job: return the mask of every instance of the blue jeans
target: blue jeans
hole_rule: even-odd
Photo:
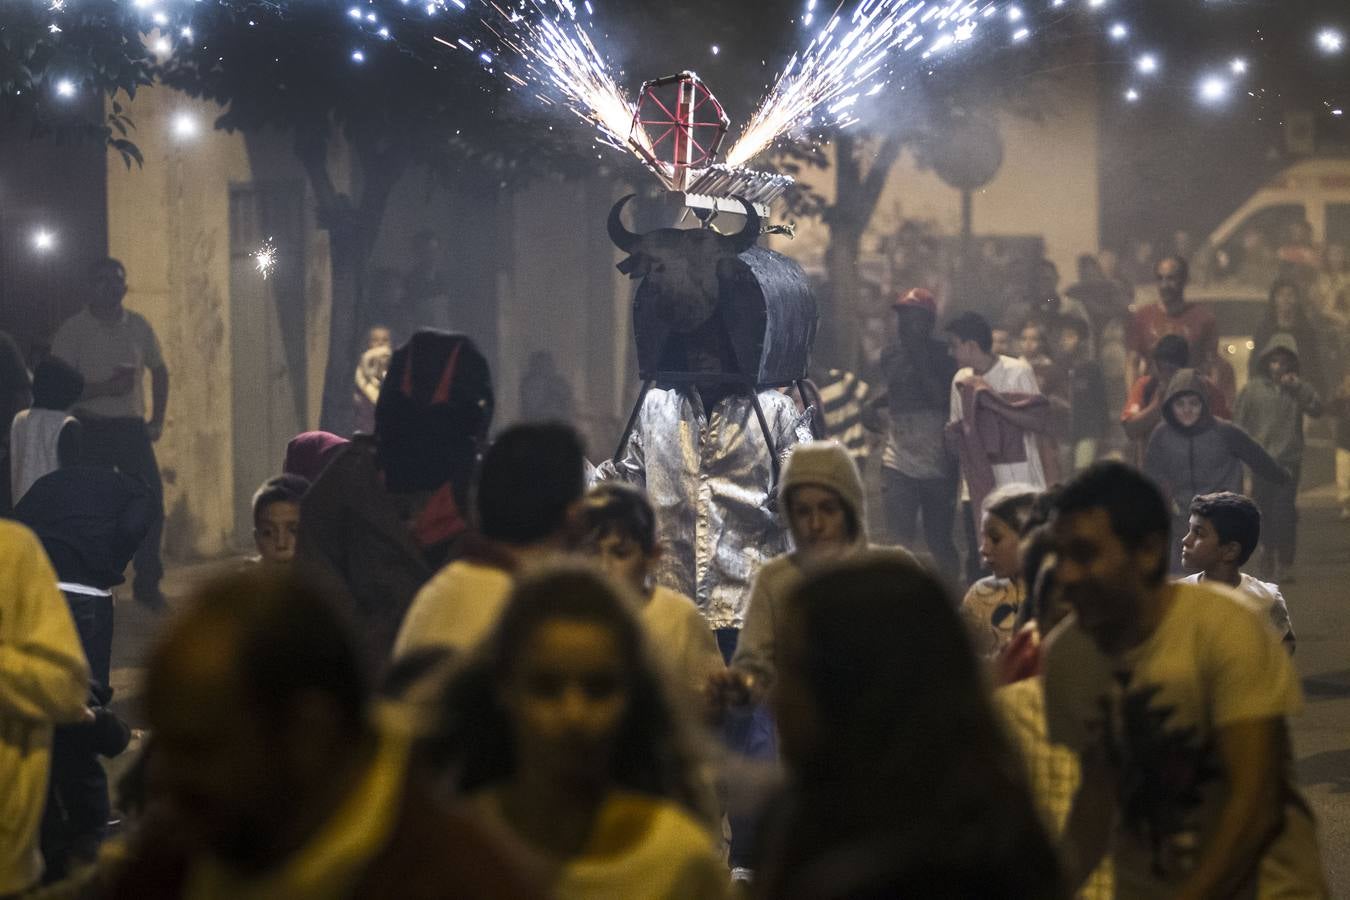
[[[113,632],[113,598],[94,596],[70,592],[64,592],[84,652],[90,667],[93,680],[110,688],[111,647]]]
[[[777,746],[774,722],[768,708],[761,703],[752,706],[730,709],[723,724],[723,739],[729,750],[753,760],[771,761],[777,759]],[[751,867],[757,855],[756,844],[760,825],[757,816],[733,813],[728,815],[731,831],[729,863],[732,868]],[[722,628],[715,631],[719,648],[726,663],[730,663],[739,638],[739,628]]]

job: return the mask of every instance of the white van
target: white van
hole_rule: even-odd
[[[1350,158],[1306,161],[1287,168],[1272,178],[1216,228],[1196,255],[1198,284],[1203,287],[1222,285],[1251,289],[1264,295],[1274,277],[1273,255],[1287,239],[1292,228],[1306,222],[1311,229],[1313,242],[1319,246],[1334,243],[1350,246]]]
[[[1350,158],[1305,161],[1289,167],[1271,178],[1218,226],[1192,258],[1192,283],[1186,297],[1212,306],[1220,325],[1220,353],[1234,366],[1239,386],[1245,383],[1249,358],[1254,348],[1252,336],[1264,316],[1270,287],[1278,273],[1278,250],[1288,241],[1292,229],[1305,223],[1311,228],[1313,244],[1339,243],[1350,247]],[[1157,303],[1156,288],[1141,285],[1135,299],[1137,304]]]

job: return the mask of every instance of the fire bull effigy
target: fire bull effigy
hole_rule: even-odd
[[[644,487],[656,508],[662,555],[656,575],[662,583],[695,599],[712,628],[736,631],[742,626],[751,580],[762,562],[787,550],[788,536],[776,509],[777,480],[782,462],[795,443],[810,439],[809,419],[781,389],[805,380],[818,316],[806,275],[792,259],[760,246],[763,203],[784,190],[783,178],[713,166],[680,178],[686,207],[698,212],[701,228],[662,228],[639,235],[624,225],[622,216],[631,196],[616,203],[607,223],[612,242],[626,254],[618,269],[638,281],[632,311],[642,389],[614,457],[599,468],[599,478],[621,478]],[[727,234],[712,227],[720,212],[743,214],[744,226]],[[752,197],[721,193],[718,187],[747,188]]]
[[[758,246],[762,220],[752,204],[738,197],[745,214],[745,225],[737,234],[722,234],[709,227],[694,229],[665,228],[640,235],[626,229],[621,216],[632,195],[616,203],[609,218],[610,239],[628,255],[617,268],[639,282],[632,308],[639,370],[644,385],[618,452],[622,452],[648,391],[655,385],[701,385],[710,390],[720,385],[736,385],[747,389],[776,473],[777,453],[756,391],[796,385],[805,379],[817,321],[816,306],[805,274],[797,263],[782,254]]]

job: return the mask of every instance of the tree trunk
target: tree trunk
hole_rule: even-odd
[[[329,227],[331,290],[330,325],[327,360],[320,415],[319,429],[348,437],[354,429],[353,376],[356,368],[358,347],[358,322],[364,301],[366,276],[373,244],[358,223],[351,223],[346,227]]]
[[[353,377],[359,354],[359,326],[364,308],[370,261],[391,191],[408,166],[409,150],[400,144],[383,146],[364,136],[349,136],[360,171],[362,186],[359,206],[348,195],[337,191],[327,165],[328,134],[297,134],[296,151],[307,172],[317,200],[319,225],[330,234],[331,299],[328,350],[320,415],[319,429],[343,436],[352,434],[354,417],[352,398]]]
[[[861,328],[863,320],[870,310],[864,308],[859,262],[863,237],[869,225],[891,169],[898,159],[904,142],[898,137],[887,138],[879,147],[869,167],[864,171],[859,155],[861,150],[858,138],[847,132],[840,132],[835,140],[836,195],[834,205],[825,213],[825,221],[830,230],[830,243],[826,253],[826,269],[830,284],[829,300],[823,314],[832,318],[842,362],[855,373],[861,365]]]
[[[861,335],[858,298],[861,292],[861,279],[858,266],[863,232],[852,219],[830,223],[830,242],[826,251],[825,264],[829,287],[826,305],[821,316],[828,317],[833,326],[839,363],[847,370],[857,372],[861,362]]]

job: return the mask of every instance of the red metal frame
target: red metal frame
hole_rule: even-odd
[[[639,96],[629,141],[671,190],[683,191],[687,188],[692,170],[710,164],[715,157],[729,128],[729,120],[721,104],[695,73],[687,71],[645,82]]]

